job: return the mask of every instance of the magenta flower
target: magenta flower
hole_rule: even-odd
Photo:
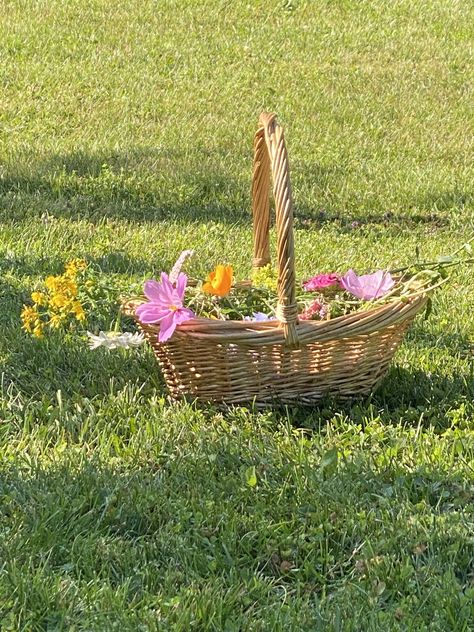
[[[326,288],[335,285],[339,285],[340,281],[339,275],[335,273],[328,274],[319,274],[313,277],[307,281],[303,284],[303,288],[307,291],[314,291]]]
[[[164,272],[161,273],[161,283],[154,280],[149,280],[144,283],[144,294],[150,301],[141,305],[137,308],[136,312],[140,320],[144,324],[149,324],[160,323],[160,329],[158,338],[160,342],[166,342],[172,335],[176,327],[186,321],[192,319],[195,315],[190,309],[183,307],[183,299],[187,281],[187,276],[183,273],[179,274],[175,285],[171,283],[167,274]]]
[[[380,270],[372,274],[358,276],[351,268],[341,279],[341,284],[343,288],[358,298],[365,300],[370,300],[382,297],[393,287],[395,282],[390,273]]]

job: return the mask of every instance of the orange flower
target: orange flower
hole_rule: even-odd
[[[203,286],[203,291],[210,294],[222,297],[227,295],[230,291],[233,275],[233,270],[232,266],[217,265],[215,270],[211,272]]]

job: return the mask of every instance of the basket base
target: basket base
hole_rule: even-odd
[[[343,399],[365,396],[375,389],[387,371],[393,356],[411,322],[407,320],[374,333],[329,341],[311,343],[293,351],[281,345],[270,345],[251,348],[230,343],[218,344],[184,335],[176,335],[166,344],[158,344],[155,331],[144,328],[161,366],[171,397],[177,400],[184,398],[196,402],[231,405],[249,405],[259,408],[273,407],[279,405],[315,405],[327,396]]]

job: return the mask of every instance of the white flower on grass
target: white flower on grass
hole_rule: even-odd
[[[109,350],[113,350],[119,348],[129,349],[130,348],[135,348],[141,345],[144,341],[144,333],[116,332],[108,332],[100,331],[98,335],[95,335],[90,332],[86,332],[89,339],[89,348],[92,350],[102,346]]]

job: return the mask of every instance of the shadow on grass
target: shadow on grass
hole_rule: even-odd
[[[68,254],[52,257],[49,253],[42,256],[18,256],[13,253],[0,259],[0,275],[11,273],[21,276],[27,276],[43,278],[49,275],[63,274],[65,262],[69,260]],[[118,274],[140,275],[152,274],[155,262],[130,256],[124,251],[116,250],[97,257],[88,256],[87,260],[93,269],[100,271],[100,273],[113,275]],[[25,301],[28,296],[24,296]]]
[[[113,591],[121,588],[122,607],[130,606],[150,595],[185,595],[190,587],[218,581],[232,603],[230,585],[239,593],[232,607],[245,611],[249,604],[244,594],[257,602],[271,597],[271,588],[275,582],[291,591],[302,587],[312,593],[340,591],[341,583],[358,584],[367,598],[366,608],[374,608],[369,596],[374,580],[369,564],[385,564],[384,607],[396,607],[401,598],[413,596],[413,576],[419,581],[420,596],[445,583],[448,567],[463,589],[469,587],[472,551],[468,521],[461,507],[473,497],[467,481],[441,467],[423,465],[409,469],[392,459],[376,471],[361,451],[359,458],[336,467],[330,474],[323,472],[311,457],[311,451],[281,460],[277,444],[259,445],[255,453],[246,437],[201,434],[198,441],[187,445],[177,458],[170,458],[173,446],[156,440],[140,454],[142,461],[124,466],[99,463],[97,459],[44,468],[38,465],[31,470],[10,464],[0,477],[1,516],[11,527],[7,547],[2,543],[3,576],[10,578],[12,595],[20,591],[23,612],[38,612],[46,593],[33,583],[47,582],[52,610],[42,608],[44,616],[56,610],[64,600],[54,601],[57,591],[68,581],[84,590],[96,582]],[[263,459],[265,470],[256,491],[242,483],[242,471]],[[397,569],[401,560],[410,573],[401,575]],[[422,523],[430,521],[429,533]],[[189,431],[180,440],[189,441]]]
[[[75,220],[84,219],[96,223],[108,218],[136,221],[184,220],[192,222],[206,220],[235,223],[248,220],[250,204],[250,183],[251,163],[249,159],[249,177],[247,181],[236,181],[231,174],[224,171],[228,155],[223,151],[196,148],[191,152],[144,148],[133,148],[126,152],[112,152],[93,155],[80,152],[37,159],[10,167],[0,179],[0,195],[4,210],[3,221],[22,220],[30,216],[37,217],[43,213]]]
[[[474,396],[474,383],[472,376],[460,375],[450,376],[417,370],[409,370],[399,366],[392,366],[379,388],[372,396],[371,401],[376,407],[382,409],[394,423],[409,421],[411,416],[413,421],[421,421],[425,424],[433,423],[440,430],[451,426],[451,420],[444,414],[450,410],[458,409],[464,403],[472,403]]]
[[[28,217],[37,218],[43,214],[75,220],[82,218],[97,224],[107,218],[135,221],[159,221],[168,220],[193,222],[209,220],[236,224],[249,221],[252,155],[249,145],[248,164],[244,177],[235,178],[237,163],[229,159],[228,151],[197,146],[190,151],[140,147],[121,152],[114,151],[91,154],[83,152],[34,158],[5,167],[5,172],[0,179],[0,200],[4,209],[3,221],[23,220]],[[451,211],[470,207],[474,202],[474,191],[446,191],[429,193],[412,201],[413,212],[365,212],[360,215],[329,203],[324,207],[306,204],[297,194],[295,201],[295,223],[297,228],[306,229],[331,224],[345,232],[365,226],[408,229],[418,224],[426,224],[439,228],[449,224]],[[316,163],[296,163],[298,189],[325,191],[328,186],[337,189],[348,176],[340,166],[326,167]]]
[[[79,402],[84,398],[91,399],[108,395],[122,390],[130,385],[134,385],[145,393],[153,394],[164,391],[164,385],[159,368],[151,351],[144,347],[130,351],[118,350],[110,352],[104,349],[90,350],[86,338],[74,333],[68,334],[50,334],[42,339],[38,340],[20,331],[20,321],[15,329],[3,330],[8,339],[1,368],[4,386],[13,385],[16,392],[20,392],[24,399],[37,398],[56,402],[58,390],[64,398]]]
[[[383,200],[374,199],[369,205],[375,209],[359,213],[342,208],[338,209],[332,204],[309,206],[302,200],[296,199],[295,225],[301,229],[310,229],[327,224],[332,225],[344,232],[349,232],[365,226],[375,228],[379,227],[387,229],[409,229],[419,225],[427,225],[434,229],[441,228],[450,224],[452,212],[460,212],[474,208],[474,191],[447,190],[449,191],[430,192],[408,199],[406,205],[407,211],[403,212],[386,210]],[[295,170],[299,187],[323,192],[314,196],[317,199],[328,198],[326,191],[338,190],[348,177],[347,169],[339,166],[323,166],[317,163],[303,162],[295,165]]]

